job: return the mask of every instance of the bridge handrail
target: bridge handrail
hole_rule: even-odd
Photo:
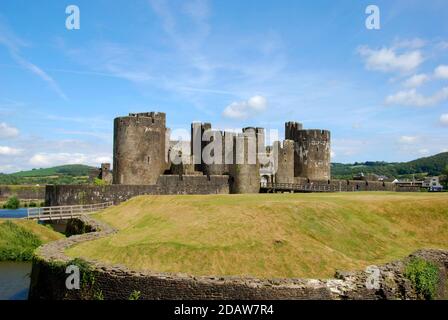
[[[54,219],[71,218],[76,217],[81,215],[95,212],[106,208],[113,205],[112,201],[102,203],[82,205],[60,206],[47,207],[33,208],[28,208],[27,213],[27,219],[39,219],[37,220],[46,219]]]

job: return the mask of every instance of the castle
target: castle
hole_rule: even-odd
[[[240,194],[270,192],[345,192],[368,191],[416,191],[383,181],[336,180],[331,178],[330,170],[331,138],[330,132],[326,130],[305,130],[299,122],[286,122],[285,127],[285,139],[265,146],[265,132],[263,128],[249,127],[237,132],[221,131],[213,129],[210,123],[191,123],[191,141],[170,141],[170,131],[166,126],[166,114],[158,112],[132,113],[124,117],[117,117],[114,122],[113,173],[110,172],[110,164],[102,164],[98,175],[105,183],[100,185],[47,185],[45,193],[46,205],[53,206],[104,203],[110,201],[119,203],[139,195],[221,194]]]
[[[119,117],[114,120],[113,183],[124,185],[156,185],[163,175],[198,176],[229,176],[229,193],[259,193],[261,181],[275,183],[295,183],[299,179],[330,181],[330,132],[326,130],[305,130],[299,122],[286,122],[285,127],[285,140],[281,142],[274,142],[272,146],[265,146],[265,129],[251,127],[243,128],[241,133],[219,131],[212,129],[211,123],[191,123],[191,139],[188,146],[181,142],[170,141],[169,136],[170,131],[166,126],[166,114],[158,112],[132,113],[124,117]],[[106,163],[102,167],[109,167]]]

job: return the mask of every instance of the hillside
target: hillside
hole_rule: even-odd
[[[72,247],[66,252],[73,257],[80,257],[122,264],[132,268],[168,272],[178,272],[196,275],[251,275],[259,277],[332,277],[336,269],[350,270],[362,269],[371,264],[379,264],[403,257],[420,248],[448,248],[448,194],[417,193],[413,194],[391,193],[365,193],[317,194],[271,194],[192,196],[141,196],[104,211],[96,216],[118,229],[118,234]]]
[[[0,222],[0,261],[26,261],[31,260],[34,250],[42,244],[61,239],[63,235],[54,231],[49,228],[39,224],[35,221],[21,220],[8,220],[2,219]]]
[[[9,174],[0,174],[0,184],[8,185],[27,184],[78,184],[87,183],[89,177],[96,168],[90,166],[77,164],[67,165],[36,169]]]
[[[392,178],[402,178],[411,177],[417,174],[416,178],[423,177],[427,175],[432,176],[437,176],[442,174],[448,165],[448,152],[444,152],[433,156],[418,159],[408,162],[397,163],[377,162],[369,162],[350,164],[333,163],[331,168],[332,172],[332,177],[338,179],[348,179],[362,172],[366,175],[370,174],[383,175]]]

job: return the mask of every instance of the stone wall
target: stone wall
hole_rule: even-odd
[[[184,300],[201,299],[250,299],[259,300],[292,299],[323,299],[327,300],[352,299],[418,299],[422,298],[409,280],[404,277],[403,273],[406,263],[413,257],[418,257],[434,263],[439,269],[439,279],[436,290],[436,298],[442,299],[448,297],[447,287],[448,251],[438,250],[422,250],[401,261],[397,261],[380,266],[379,286],[375,289],[367,289],[366,282],[369,275],[365,272],[337,272],[335,279],[320,280],[314,279],[271,279],[263,280],[254,278],[203,276],[198,277],[182,274],[172,274],[130,270],[125,267],[89,261],[90,269],[86,278],[95,279],[89,283],[82,283],[81,290],[68,290],[65,286],[66,275],[65,270],[66,266],[74,262],[64,254],[64,250],[73,245],[113,234],[115,230],[103,223],[96,221],[89,217],[82,217],[80,221],[88,226],[94,232],[74,236],[44,245],[37,250],[33,264],[29,297],[31,300],[42,299],[60,300],[65,299],[94,299],[99,296],[109,300],[127,300],[134,291],[140,291],[140,299],[180,299]]]
[[[16,185],[8,186],[4,185],[0,187],[0,200],[5,200],[12,196],[17,196],[19,199],[24,200],[32,199],[35,200],[43,200],[45,197],[45,186],[36,186],[20,185]]]
[[[50,185],[46,187],[45,196],[45,201],[47,206],[52,206],[71,205],[101,203],[111,201],[118,203],[122,202],[139,195],[163,195],[186,194],[229,194],[229,189],[228,176],[191,176],[161,175],[156,185],[108,185],[104,186],[82,185]]]
[[[372,191],[396,191],[396,185],[389,182],[373,181],[347,180],[311,180],[303,178],[296,177],[294,179],[294,183],[309,186],[311,190],[315,186],[318,190],[320,186],[323,190],[326,188],[330,188],[331,191],[340,192]]]

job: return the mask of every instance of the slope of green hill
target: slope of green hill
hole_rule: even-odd
[[[12,176],[21,177],[37,177],[62,175],[75,176],[88,176],[90,173],[95,168],[87,165],[75,164],[71,165],[65,165],[48,168],[33,169],[28,171],[22,171],[15,173],[11,174]]]
[[[85,165],[73,164],[75,165],[65,165],[48,168],[33,169],[28,171],[22,171],[10,174],[0,174],[0,184],[5,185],[34,184],[80,184],[87,183],[90,175],[97,169],[93,167]]]
[[[432,176],[438,176],[444,174],[447,169],[448,163],[448,152],[444,152],[433,156],[418,159],[408,162],[397,163],[377,162],[370,162],[347,164],[333,163],[331,169],[333,178],[342,179],[348,179],[362,172],[366,175],[373,174],[386,176],[390,178],[407,178],[417,174],[417,177]]]
[[[143,196],[134,198],[118,206],[110,207],[95,216],[118,229],[118,233],[101,239],[85,242],[69,248],[66,252],[72,257],[125,265],[133,269],[200,275],[245,275],[266,278],[299,277],[324,278],[333,276],[336,270],[361,270],[372,264],[380,264],[405,257],[417,249],[428,248],[448,249],[448,194],[363,192],[359,193],[311,194],[287,194]]]

